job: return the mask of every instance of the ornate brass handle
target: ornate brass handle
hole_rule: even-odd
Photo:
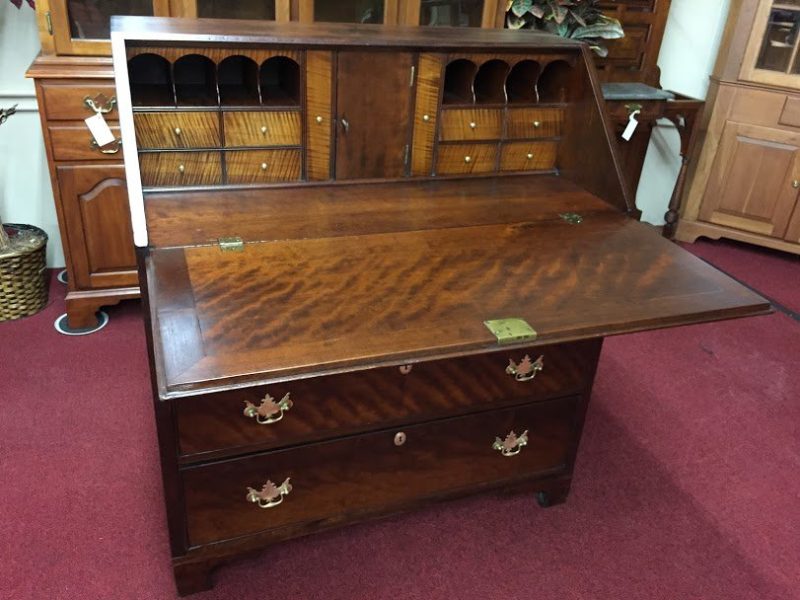
[[[101,94],[94,98],[94,99],[89,96],[84,97],[84,105],[97,114],[108,114],[113,110],[117,102],[116,96],[107,100],[104,95]]]
[[[509,457],[514,456],[520,453],[523,447],[527,445],[528,441],[528,430],[525,430],[519,437],[513,430],[502,441],[500,437],[496,437],[492,447],[495,450],[499,451],[504,456]]]
[[[350,124],[348,120],[346,118],[342,117],[340,120],[342,126],[345,134],[349,133]]]
[[[285,413],[291,409],[293,404],[290,398],[290,393],[286,393],[284,397],[279,402],[275,402],[274,398],[267,393],[258,407],[249,401],[245,401],[245,407],[243,414],[249,418],[255,418],[256,422],[261,425],[267,425],[275,423],[283,419]]]
[[[259,508],[271,508],[277,506],[282,503],[284,499],[292,490],[292,486],[290,483],[290,478],[287,477],[280,486],[276,486],[273,482],[269,480],[264,484],[260,490],[249,487],[247,489],[247,501],[258,504]]]
[[[509,364],[506,368],[506,373],[515,377],[516,381],[525,382],[533,380],[544,368],[543,355],[533,362],[528,355],[525,355],[521,362],[517,364],[511,359],[509,359]]]
[[[120,151],[122,143],[122,138],[117,138],[112,142],[103,147],[99,146],[96,140],[92,139],[90,143],[90,148],[97,150],[104,154],[116,154]]]

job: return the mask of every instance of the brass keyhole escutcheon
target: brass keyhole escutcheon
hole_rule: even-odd
[[[401,431],[402,432],[397,432],[394,437],[394,445],[399,447],[405,444],[407,438],[405,433]]]

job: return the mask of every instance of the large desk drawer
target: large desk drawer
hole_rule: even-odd
[[[197,545],[309,522],[339,522],[343,519],[392,512],[421,501],[551,472],[557,473],[566,468],[574,434],[577,398],[572,397],[494,412],[432,422],[402,429],[392,429],[320,444],[315,444],[182,470],[190,545]],[[519,436],[526,432],[526,445],[515,444],[513,438],[507,438],[511,432]]]
[[[232,453],[243,448],[268,449],[366,431],[377,426],[395,426],[526,401],[552,398],[584,391],[591,380],[600,350],[600,341],[591,340],[577,343],[497,352],[466,357],[419,363],[402,367],[383,368],[233,391],[175,401],[178,436],[182,461],[189,462]],[[516,376],[506,372],[510,362],[521,363],[526,355],[534,362],[541,356],[542,370]]]

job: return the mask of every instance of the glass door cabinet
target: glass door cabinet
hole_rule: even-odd
[[[747,45],[741,71],[741,79],[771,85],[795,88],[800,86],[800,31],[800,0],[764,0],[758,6],[751,35]]]

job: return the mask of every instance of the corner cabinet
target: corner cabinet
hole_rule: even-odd
[[[728,238],[800,254],[800,165],[797,157],[800,143],[800,3],[769,0],[737,0],[732,3],[729,19],[709,93],[709,102],[702,126],[702,148],[691,179],[688,197],[676,237],[682,241],[693,241],[702,235],[713,239]]]

